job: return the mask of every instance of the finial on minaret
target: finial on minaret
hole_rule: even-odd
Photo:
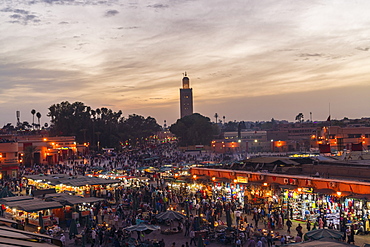
[[[186,77],[187,76],[187,72],[185,70],[184,76]]]

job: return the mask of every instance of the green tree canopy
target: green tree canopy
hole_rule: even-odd
[[[218,134],[217,132],[218,128],[211,123],[209,118],[201,115],[195,112],[194,114],[178,119],[176,123],[170,126],[170,131],[178,137],[180,146],[197,145],[201,144],[202,145],[210,145],[211,139],[212,141],[213,136]]]
[[[72,135],[76,136],[76,141],[80,143],[89,141],[92,147],[97,146],[98,141],[100,147],[119,147],[121,142],[125,141],[128,139],[140,139],[145,138],[154,134],[161,129],[154,118],[149,117],[145,118],[143,116],[135,115],[131,115],[126,120],[122,115],[122,111],[115,112],[110,109],[104,107],[95,109],[95,110],[81,102],[70,103],[67,101],[50,106],[48,116],[51,117],[51,133],[54,135]]]

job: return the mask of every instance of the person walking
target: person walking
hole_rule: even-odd
[[[299,223],[297,227],[296,226],[297,235],[301,237],[301,239],[303,235],[302,228],[302,227]]]
[[[62,244],[63,247],[67,246],[66,245],[66,238],[63,233],[62,235],[61,233],[61,237],[60,240]]]
[[[311,221],[309,220],[307,220],[306,227],[307,227],[307,231],[311,231]]]
[[[290,229],[292,226],[292,221],[288,218],[286,222],[287,227],[287,231],[290,235]]]
[[[185,222],[185,232],[184,236],[189,236],[190,230],[189,232],[190,228],[190,223],[189,219],[186,219]]]
[[[92,229],[91,236],[92,240],[91,247],[93,247],[95,245],[96,239],[97,234],[96,233],[95,229]]]
[[[195,246],[196,245],[195,238],[195,234],[194,230],[191,230],[189,236],[191,240],[190,239],[190,244],[191,246],[193,242]]]
[[[253,216],[253,221],[254,219],[256,230],[258,227],[259,216],[258,212],[255,212]]]

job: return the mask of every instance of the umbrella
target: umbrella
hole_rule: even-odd
[[[226,213],[226,219],[228,228],[231,228],[232,224],[231,213],[230,215],[230,210],[227,210]]]
[[[164,220],[162,221],[171,220],[181,220],[185,218],[186,216],[178,212],[170,210],[168,210],[165,212],[160,213],[155,216],[158,220]]]
[[[72,219],[71,222],[69,229],[69,236],[71,240],[72,238],[72,237],[78,234],[77,224],[76,223],[75,219]]]
[[[125,230],[130,231],[146,232],[147,233],[155,230],[159,230],[160,228],[160,226],[145,224],[147,223],[141,223],[137,225],[134,225],[124,228]]]
[[[341,240],[344,234],[336,230],[328,229],[319,229],[317,230],[313,230],[308,232],[304,235],[304,239],[307,240],[318,240],[324,238],[328,238],[332,239]]]
[[[339,247],[343,246],[344,247],[349,247],[351,246],[354,247],[358,246],[356,245],[349,244],[344,242],[326,238],[322,238],[324,239],[316,240],[306,241],[298,243],[289,244],[289,246],[306,247],[323,247],[321,246],[330,247]]]

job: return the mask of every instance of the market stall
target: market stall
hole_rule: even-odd
[[[53,216],[53,209],[63,208],[63,205],[58,202],[50,201],[50,202],[35,198],[27,198],[26,200],[22,200],[21,196],[17,197],[7,198],[0,199],[0,203],[5,206],[5,217],[36,226],[40,226],[40,222],[45,226],[49,226],[55,224],[58,219]],[[42,220],[38,217],[42,216]]]

